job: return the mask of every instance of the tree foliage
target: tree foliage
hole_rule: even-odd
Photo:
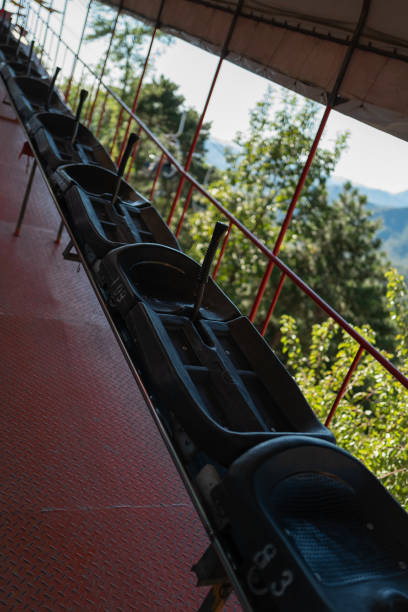
[[[334,417],[332,429],[338,444],[364,462],[404,506],[408,509],[408,427],[407,390],[401,385],[371,356],[365,354],[361,359]],[[321,420],[325,420],[358,349],[357,343],[346,333],[342,333],[340,342],[336,344],[334,358],[329,358],[331,344],[337,335],[336,325],[331,321],[315,324],[312,328],[310,347],[306,350],[302,347],[298,326],[293,316],[284,315],[281,320],[282,342],[283,351],[287,364],[310,404]],[[392,269],[387,272],[387,316],[395,323],[396,335],[395,351],[386,355],[404,374],[408,375],[408,290],[403,277]],[[359,330],[371,343],[375,343],[375,332],[367,325]]]
[[[184,165],[199,119],[198,113],[192,108],[186,107],[184,96],[178,90],[178,85],[162,75],[158,77],[153,75],[154,59],[158,52],[155,45],[148,66],[149,76],[145,78],[139,96],[136,113],[148,127],[165,145],[181,165]],[[152,28],[130,16],[123,14],[119,17],[104,78],[129,107],[132,107],[137,90],[147,49],[151,39]],[[95,113],[95,122],[98,126],[99,138],[109,151],[114,140],[118,119],[122,121],[112,153],[113,158],[118,158],[126,131],[127,121],[127,113],[122,113],[117,103],[109,97],[106,101],[103,116],[100,120],[103,103],[100,95]],[[142,134],[135,163],[133,164],[130,180],[139,191],[148,197],[161,152]],[[117,12],[97,2],[91,17],[91,33],[87,36],[88,41],[104,40],[108,42]],[[165,161],[160,177],[155,199],[155,203],[164,215],[168,212],[179,178],[171,164]],[[204,180],[208,167],[205,158],[205,143],[209,135],[210,123],[203,124],[189,171],[200,181]],[[155,36],[166,44],[171,44],[172,39],[158,30]],[[132,130],[137,132],[138,126],[133,121]]]
[[[136,19],[130,15],[121,14],[118,19],[115,33],[110,51],[110,61],[108,67],[111,81],[115,80],[120,84],[120,96],[127,102],[132,90],[132,86],[139,76],[140,70],[143,65],[153,28]],[[88,41],[104,40],[108,44],[112,31],[113,25],[117,15],[117,10],[97,2],[93,7],[91,14],[91,31],[87,36]],[[156,37],[167,44],[171,44],[171,37],[157,30]],[[148,65],[150,69],[153,64],[156,50]]]
[[[366,199],[347,183],[335,202],[329,202],[327,183],[346,145],[347,133],[338,136],[331,148],[319,147],[307,178],[288,231],[281,254],[283,260],[317,292],[354,324],[360,325],[368,321],[378,333],[381,343],[389,342],[389,327],[385,324],[386,261],[376,237],[378,225],[366,205]],[[286,95],[283,105],[274,113],[273,92],[269,93],[251,112],[249,133],[236,136],[236,149],[227,154],[228,166],[222,177],[210,185],[211,193],[269,248],[273,249],[283,217],[286,212],[315,134],[317,115],[317,105],[309,100],[299,103],[293,94]],[[248,313],[266,267],[266,260],[258,255],[254,246],[239,231],[234,231],[218,279],[242,310]],[[269,337],[275,345],[279,337],[279,317],[289,311],[298,319],[303,340],[306,344],[311,324],[324,320],[325,315],[291,283],[287,280],[273,318]],[[201,260],[206,244],[203,235],[208,238],[219,214],[215,208],[209,207],[193,216],[190,223],[193,256]],[[263,321],[281,273],[275,268],[259,313],[258,322]]]

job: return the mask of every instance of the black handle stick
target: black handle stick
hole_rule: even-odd
[[[220,241],[222,237],[228,230],[228,226],[218,221],[215,226],[211,240],[202,264],[199,276],[199,285],[195,304],[191,319],[194,322],[198,314],[202,304],[208,279],[212,262],[214,258]]]
[[[80,120],[80,118],[84,104],[86,100],[88,95],[88,91],[84,89],[81,89],[80,94],[80,96],[77,108],[75,119],[74,127],[72,135],[71,142],[72,146],[74,145],[77,138]]]
[[[55,83],[59,72],[60,72],[61,68],[57,67],[55,71],[51,81],[49,85],[47,98],[45,106],[46,110],[48,110],[51,103]]]
[[[27,67],[26,74],[26,76],[29,76],[31,72],[31,65],[34,47],[34,40],[32,40],[29,51]]]
[[[118,179],[115,188],[111,202],[112,206],[115,206],[117,198],[119,193],[122,177],[124,173],[126,166],[128,160],[136,143],[139,138],[136,133],[131,133],[128,140],[126,147],[121,159],[117,174]]]

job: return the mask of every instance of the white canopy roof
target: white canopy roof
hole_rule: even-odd
[[[326,103],[336,81],[360,18],[364,0],[245,0],[241,3],[237,0],[164,0],[159,24],[162,29],[217,54],[222,53],[238,5],[241,4],[228,46],[227,59],[315,100]],[[338,93],[336,110],[408,141],[408,2],[404,0],[371,0],[365,22]],[[124,0],[123,9],[148,22],[155,23],[163,0]],[[106,0],[110,5],[118,5],[120,0]]]

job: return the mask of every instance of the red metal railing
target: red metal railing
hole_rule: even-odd
[[[274,295],[261,328],[261,333],[265,335],[284,282],[288,278],[310,299],[359,344],[357,353],[345,377],[327,417],[325,424],[329,425],[363,354],[368,353],[399,381],[408,390],[408,379],[365,338],[358,332],[277,256],[281,246],[299,196],[331,110],[331,104],[327,105],[310,152],[301,175],[273,250],[271,250],[262,242],[201,185],[189,172],[191,160],[212,92],[222,64],[223,54],[218,63],[193,142],[184,167],[135,113],[142,83],[158,25],[155,26],[143,68],[134,102],[131,109],[103,79],[112,42],[111,36],[101,74],[96,74],[80,56],[80,52],[85,32],[84,25],[77,51],[73,50],[63,38],[63,24],[57,33],[50,25],[49,19],[45,19],[39,14],[46,9],[37,4],[31,12],[31,20],[37,30],[39,20],[45,27],[42,31],[44,42],[50,44],[53,36],[58,40],[58,49],[61,45],[65,48],[64,62],[68,53],[73,56],[72,68],[67,77],[66,98],[70,100],[70,93],[78,64],[82,67],[79,88],[85,79],[91,77],[98,94],[101,88],[106,92],[94,128],[99,134],[108,100],[115,104],[118,112],[111,153],[118,139],[121,127],[126,124],[125,133],[128,134],[132,121],[138,125],[138,133],[157,148],[160,158],[153,177],[150,198],[153,198],[163,164],[167,160],[179,174],[179,183],[169,212],[168,223],[172,221],[185,184],[189,186],[176,229],[176,236],[180,235],[193,193],[199,193],[205,200],[208,206],[214,206],[227,220],[229,228],[223,242],[213,274],[214,279],[217,275],[227,250],[232,231],[238,231],[251,243],[256,247],[259,257],[264,257],[266,261],[266,269],[253,302],[249,317],[254,320],[258,312],[270,279],[273,268],[276,266],[282,273]],[[88,123],[92,124],[96,108],[96,95],[90,113],[88,108]],[[352,49],[348,53],[340,76],[343,77],[352,53]],[[51,53],[44,49],[44,58],[50,57]],[[114,23],[116,28],[120,12],[120,8]],[[86,14],[88,20],[90,0]],[[342,81],[338,77],[336,87]],[[330,101],[335,98],[335,89]],[[358,39],[358,31],[353,39]],[[139,144],[138,153],[143,144]]]

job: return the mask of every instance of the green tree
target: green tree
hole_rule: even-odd
[[[120,95],[125,102],[131,103],[131,96],[133,87],[139,76],[140,70],[143,65],[147,50],[146,47],[149,43],[153,28],[136,19],[132,15],[121,14],[118,20],[110,54],[110,61],[107,67],[111,82],[120,83]],[[98,2],[93,5],[91,16],[91,31],[87,36],[87,41],[105,40],[107,45],[111,35],[113,24],[117,14],[117,10]],[[157,30],[156,37],[167,44],[171,44],[171,37]],[[149,63],[149,69],[153,66],[156,50]]]
[[[143,84],[138,102],[136,113],[150,129],[165,145],[176,158],[180,164],[184,165],[200,116],[194,109],[186,107],[184,96],[178,92],[178,86],[164,76],[154,77],[150,74]],[[105,79],[130,108],[133,104],[145,56],[153,29],[129,15],[121,15],[118,21],[105,74]],[[148,196],[155,171],[160,158],[160,151],[146,138],[142,136],[136,160],[133,166],[130,180],[143,194]],[[116,102],[108,98],[103,118],[99,127],[99,137],[109,151],[115,135],[118,118],[126,117],[120,128],[112,155],[117,160],[126,131],[127,116],[122,114]],[[91,32],[87,37],[87,41],[109,40],[116,11],[97,2],[91,16]],[[170,163],[166,162],[163,167],[155,197],[155,204],[165,216],[168,212],[179,178]],[[209,135],[210,123],[205,123],[202,128],[193,158],[190,170],[199,181],[203,180],[208,169],[205,157],[205,143]],[[102,96],[99,96],[93,126],[97,126],[102,106]],[[173,38],[158,31],[156,37],[166,44],[171,44]],[[154,58],[158,52],[155,45],[148,67],[149,72],[154,66]],[[182,125],[181,135],[175,136]],[[133,122],[132,130],[137,130],[137,126]],[[188,188],[186,185],[182,196],[184,197]]]
[[[378,227],[366,205],[364,197],[347,183],[335,203],[329,203],[327,183],[346,145],[347,134],[341,134],[330,148],[319,147],[307,178],[281,252],[282,259],[323,297],[354,324],[369,322],[379,334],[380,341],[385,343],[388,339],[385,311],[386,284],[384,278],[386,263],[376,235]],[[238,135],[235,141],[238,149],[227,153],[227,168],[220,179],[210,185],[211,193],[250,230],[270,248],[274,246],[283,217],[287,209],[315,134],[317,105],[310,101],[299,102],[293,94],[287,94],[281,107],[274,113],[273,90],[251,111],[249,133]],[[218,280],[244,313],[248,313],[267,264],[245,237],[235,230],[232,235],[225,259],[219,273]],[[307,342],[311,324],[324,319],[325,315],[290,282],[286,281],[270,327],[269,338],[275,345],[279,338],[279,317],[289,311],[301,322],[300,328],[303,340]],[[215,207],[209,207],[191,217],[192,255],[201,260],[214,223],[220,216]],[[275,268],[259,312],[258,321],[263,321],[281,273]]]
[[[372,357],[366,354],[361,359],[345,395],[340,403],[332,423],[332,429],[338,444],[343,447],[365,463],[408,510],[408,431],[407,390]],[[283,315],[281,323],[283,353],[288,366],[320,420],[325,420],[357,351],[358,344],[346,333],[342,333],[340,342],[336,342],[334,358],[328,358],[333,341],[338,335],[337,327],[332,320],[313,325],[310,346],[306,351],[302,346],[298,325],[293,317]],[[395,351],[386,355],[404,374],[408,375],[408,290],[402,276],[392,269],[387,272],[387,317],[394,321],[396,330]],[[368,325],[359,330],[370,342],[375,343],[375,334]]]

